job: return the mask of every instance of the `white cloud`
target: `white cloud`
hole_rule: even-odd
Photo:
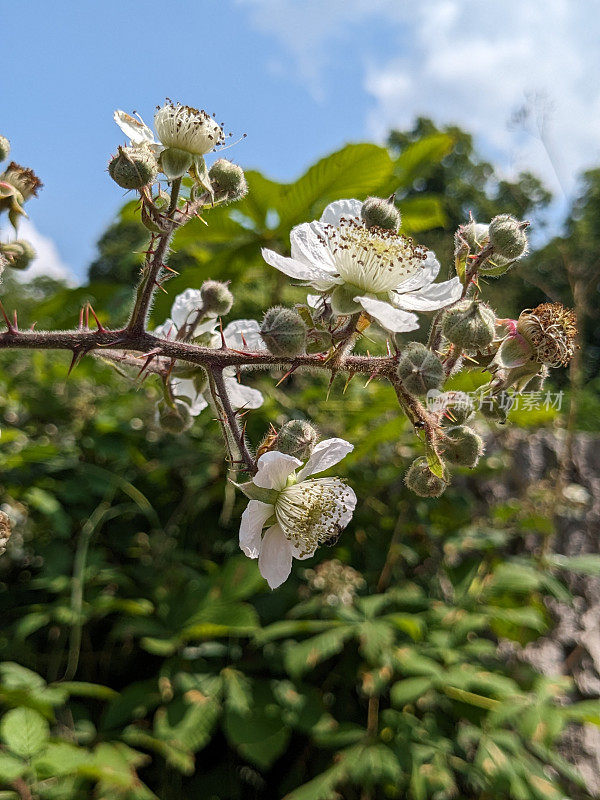
[[[441,122],[457,122],[475,133],[488,150],[497,153],[507,167],[532,170],[541,174],[554,189],[573,190],[577,171],[597,162],[600,154],[600,94],[597,81],[600,59],[593,43],[600,32],[600,18],[583,13],[567,0],[504,0],[494,5],[470,0],[461,3],[449,0],[427,0],[420,5],[414,21],[414,54],[396,57],[383,64],[371,62],[364,85],[376,102],[368,123],[373,133],[381,135],[392,126],[407,126],[416,113],[429,115]],[[524,125],[507,125],[516,110],[525,106],[529,112]]]
[[[26,271],[14,271],[14,274],[26,281],[41,275],[63,280],[70,285],[77,285],[77,280],[71,268],[62,260],[55,242],[50,238],[40,233],[30,220],[24,219],[19,223],[18,238],[27,240],[33,247],[37,254],[35,259]],[[15,238],[14,231],[8,228],[0,232],[2,238],[7,241]]]
[[[237,0],[249,10],[254,25],[280,39],[303,78],[317,91],[327,92],[327,69],[332,65],[342,69],[345,62],[364,68],[363,89],[373,100],[364,130],[381,139],[391,127],[407,127],[418,114],[429,116],[439,123],[456,123],[473,132],[484,152],[508,171],[527,169],[539,173],[554,190],[572,191],[577,173],[600,160],[600,52],[597,47],[600,25],[597,0],[582,4],[566,0],[504,0],[494,3],[477,0],[420,0],[419,4],[398,0],[321,0]],[[515,111],[528,104],[530,112],[525,125],[508,125]],[[378,47],[376,31],[381,27],[382,37],[385,47]],[[371,35],[361,38],[361,27],[368,25]],[[537,122],[543,121],[541,135]],[[390,48],[390,38],[398,43]]]

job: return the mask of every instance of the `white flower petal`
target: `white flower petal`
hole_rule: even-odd
[[[395,308],[389,303],[365,296],[354,298],[370,316],[374,318],[384,329],[394,333],[405,332],[416,330],[419,326],[416,315]]]
[[[264,399],[260,391],[239,383],[235,377],[225,375],[224,380],[228,396],[234,409],[256,409],[262,406]]]
[[[421,265],[421,269],[397,287],[397,291],[401,292],[412,291],[428,285],[434,281],[440,270],[440,264],[435,255],[432,251],[428,251],[426,258]]]
[[[178,331],[177,327],[171,318],[167,318],[163,323],[155,328],[152,333],[155,337],[173,340],[176,336]]]
[[[455,277],[448,281],[430,285],[412,292],[404,293],[391,292],[394,304],[398,307],[406,310],[427,311],[438,310],[460,299],[463,289],[462,285],[459,278]]]
[[[227,346],[236,350],[266,350],[265,345],[260,334],[260,325],[256,320],[250,319],[240,319],[230,322],[225,328],[223,333]],[[218,335],[219,341],[217,346],[220,346],[220,335]]]
[[[292,560],[292,552],[291,545],[279,525],[275,524],[266,531],[261,543],[258,565],[261,574],[267,581],[270,588],[275,589],[285,581],[291,572]]]
[[[291,258],[285,257],[264,247],[261,252],[265,261],[269,264],[290,277],[303,281],[321,290],[325,291],[340,281],[327,272],[315,266],[310,266]]]
[[[354,218],[360,220],[361,216],[362,202],[355,199],[345,199],[330,203],[325,209],[321,215],[320,222],[334,226],[338,226],[342,218],[349,219]]]
[[[274,508],[272,505],[255,500],[250,500],[245,510],[242,514],[239,533],[239,544],[241,549],[248,557],[253,559],[258,558],[260,550],[262,529],[266,521],[274,512]]]
[[[357,503],[357,498],[353,489],[349,486],[345,484],[343,493],[338,496],[336,504],[340,514],[338,522],[342,529],[346,527],[350,522]]]
[[[340,438],[331,438],[320,442],[316,445],[311,456],[297,476],[299,482],[309,476],[323,471],[338,463],[349,453],[354,449],[354,446],[345,440]]]
[[[114,111],[114,120],[119,127],[131,141],[132,145],[155,144],[154,136],[149,127],[145,125],[141,119],[139,120],[132,116],[121,110]]]
[[[313,309],[318,310],[322,309],[324,302],[324,297],[320,294],[308,294],[306,300],[308,306]]]
[[[186,322],[191,321],[192,316],[196,314],[203,304],[202,298],[200,290],[191,288],[186,290],[182,293],[176,296],[171,309],[171,316],[178,328],[181,328]]]
[[[257,463],[258,471],[252,480],[256,485],[262,488],[273,489],[280,491],[285,488],[288,476],[298,467],[302,465],[302,462],[293,456],[276,451],[269,451],[259,458]]]
[[[190,412],[192,416],[197,416],[208,404],[204,397],[196,389],[193,380],[174,377],[171,380],[171,386],[174,396],[178,398],[185,398],[189,400],[190,404]]]
[[[299,548],[290,541],[290,545],[293,558],[300,560],[304,560],[313,557],[316,551],[317,547],[316,547],[311,551],[307,553],[303,553],[303,550]]]
[[[316,266],[328,272],[335,273],[336,269],[332,253],[328,243],[325,226],[316,221],[309,223],[303,223],[293,228],[290,234],[291,252],[292,258],[308,266]]]

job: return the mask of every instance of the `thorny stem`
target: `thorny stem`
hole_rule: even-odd
[[[243,462],[253,475],[256,471],[255,463],[248,449],[236,415],[229,400],[222,374],[224,368],[231,366],[249,371],[267,368],[296,371],[304,368],[328,371],[333,377],[337,372],[358,373],[388,379],[393,386],[401,406],[414,426],[423,430],[428,440],[433,440],[437,427],[436,420],[415,397],[406,391],[396,373],[398,354],[387,356],[346,355],[340,360],[328,358],[324,353],[298,355],[292,359],[273,355],[267,352],[247,352],[221,348],[209,348],[182,341],[161,339],[143,330],[125,328],[116,330],[76,331],[18,331],[13,328],[0,334],[0,349],[68,350],[83,354],[89,353],[130,366],[141,366],[146,362],[132,354],[153,355],[153,361],[146,369],[164,376],[168,374],[170,364],[177,359],[205,368],[212,378],[230,430]]]
[[[132,331],[139,332],[144,330],[147,317],[160,274],[167,259],[169,246],[176,224],[174,217],[177,209],[177,202],[181,185],[181,179],[177,179],[172,182],[170,203],[167,210],[165,222],[166,230],[158,236],[158,242],[155,249],[149,249],[144,268],[144,274],[138,289],[136,300],[127,328]]]
[[[113,350],[135,352],[145,354],[155,351],[157,359],[178,359],[206,368],[224,368],[228,366],[241,367],[246,371],[274,368],[299,370],[303,368],[318,369],[331,372],[332,366],[325,353],[299,355],[292,358],[276,356],[264,351],[256,352],[210,348],[186,342],[159,338],[145,331],[138,332],[126,329],[89,331],[6,331],[0,334],[0,350],[13,349],[42,350],[66,350],[112,356]],[[367,356],[347,355],[339,369],[345,372],[367,374],[376,373],[384,378],[393,375],[397,362],[397,356]]]
[[[220,403],[224,411],[226,424],[237,447],[240,456],[247,469],[252,475],[256,474],[257,470],[254,459],[248,449],[246,442],[245,435],[240,425],[236,414],[232,406],[228,396],[223,376],[222,368],[214,367],[211,370],[212,375]]]

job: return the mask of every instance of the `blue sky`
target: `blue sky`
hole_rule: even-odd
[[[80,2],[33,0],[18,4],[0,0],[3,40],[0,132],[11,139],[14,159],[35,169],[46,184],[38,199],[28,205],[33,224],[23,228],[41,253],[36,270],[70,270],[81,279],[93,254],[95,242],[124,199],[105,171],[108,157],[124,139],[112,120],[113,109],[137,110],[150,124],[155,106],[167,97],[214,112],[236,136],[247,133],[247,137],[228,153],[232,159],[281,180],[291,179],[317,158],[351,140],[382,139],[391,125],[407,125],[416,113],[426,113],[441,122],[457,122],[474,131],[480,148],[507,172],[526,167],[537,170],[555,190],[572,191],[577,171],[599,160],[600,102],[597,47],[600,5],[594,0],[579,4],[564,0],[507,0],[492,4],[477,0],[423,0],[418,4],[401,0],[204,0]],[[526,102],[536,110],[525,130],[507,126],[511,113]]]

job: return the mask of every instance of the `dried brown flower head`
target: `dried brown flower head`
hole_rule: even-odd
[[[555,367],[567,365],[573,356],[576,348],[577,326],[575,312],[566,308],[560,303],[543,303],[535,308],[524,310],[519,317],[517,324],[517,330],[530,344],[534,350],[536,359],[540,363]]]

